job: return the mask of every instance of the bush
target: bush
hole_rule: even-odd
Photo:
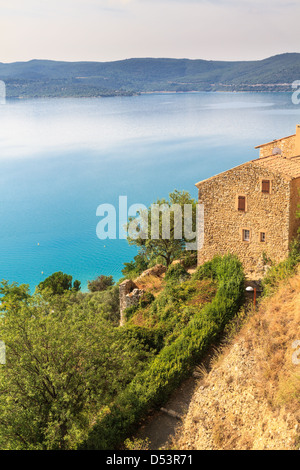
[[[172,282],[173,283],[177,283],[185,281],[186,279],[190,277],[190,275],[180,263],[177,263],[170,266],[169,267],[165,275],[165,281],[168,283]]]
[[[85,296],[83,304],[83,308],[85,308],[84,302],[85,302],[88,304],[88,308],[94,310],[104,318],[115,325],[118,325],[120,321],[119,296],[119,290],[118,286],[114,286],[109,288],[104,291],[99,291],[92,293],[85,294]]]
[[[207,262],[199,267],[192,277],[195,280],[212,279],[216,279],[217,275],[216,271],[216,267],[222,258],[217,256],[212,259],[212,260]]]
[[[299,236],[290,244],[290,251],[289,255],[286,260],[274,265],[273,264],[264,278],[262,284],[265,295],[269,295],[273,293],[277,288],[279,283],[284,280],[288,278],[295,272],[296,268],[300,262],[300,238]]]
[[[37,291],[41,292],[46,295],[63,295],[66,291],[70,291],[79,292],[81,283],[76,279],[72,285],[72,279],[73,279],[71,275],[64,274],[64,273],[60,271],[54,273],[48,277],[37,286]]]
[[[124,263],[124,267],[122,271],[123,276],[124,274],[124,279],[134,279],[136,278],[144,271],[149,268],[149,262],[147,258],[141,254],[139,254],[134,257],[134,261],[128,262],[129,263]]]
[[[134,339],[143,347],[158,352],[162,349],[164,341],[164,331],[161,329],[155,328],[157,329],[151,329],[143,327],[133,325],[129,325],[119,330],[122,338],[122,341],[130,339]]]
[[[124,311],[124,313],[126,321],[129,321],[137,311],[139,307],[138,304],[137,305],[133,305],[129,307],[127,307]]]
[[[88,439],[81,448],[89,449],[114,449],[132,431],[135,424],[148,413],[151,408],[161,405],[169,396],[172,391],[191,373],[191,369],[201,359],[208,348],[216,339],[227,323],[238,311],[244,297],[244,276],[242,266],[235,256],[229,255],[223,258],[218,258],[204,270],[218,280],[219,288],[215,297],[212,302],[196,313],[192,319],[173,343],[164,347],[143,371],[137,374],[133,380],[118,397],[108,413],[93,429]]]
[[[197,251],[186,251],[181,259],[181,264],[182,262],[183,267],[187,269],[193,267],[197,265]]]
[[[144,308],[151,304],[155,299],[154,295],[150,292],[144,292],[140,298],[139,302],[139,306],[142,308]]]
[[[114,285],[114,283],[113,276],[109,276],[101,275],[96,278],[96,279],[92,281],[88,281],[88,288],[90,292],[98,292],[103,291]]]

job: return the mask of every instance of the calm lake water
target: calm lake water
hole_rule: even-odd
[[[128,246],[126,240],[99,240],[96,235],[97,218],[96,209],[100,204],[109,203],[118,207],[118,196],[127,196],[129,205],[136,203],[148,205],[159,198],[166,197],[174,188],[188,190],[193,197],[198,198],[194,183],[258,156],[256,145],[294,133],[296,125],[300,123],[300,106],[292,105],[291,94],[275,93],[193,93],[189,94],[151,94],[134,97],[95,99],[65,99],[10,101],[0,107],[0,279],[30,284],[31,290],[48,275],[60,270],[81,281],[84,290],[88,281],[101,274],[110,275],[120,279],[123,263],[131,260],[136,253],[135,248]]]

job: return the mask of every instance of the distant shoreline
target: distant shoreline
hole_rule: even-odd
[[[170,91],[166,90],[164,91],[145,91],[128,94],[94,95],[54,95],[46,96],[48,95],[20,96],[7,96],[6,99],[10,101],[16,100],[19,101],[23,100],[42,99],[88,99],[86,98],[94,99],[99,98],[103,99],[108,98],[123,98],[127,97],[127,98],[145,95],[162,95],[166,94],[173,95],[200,94],[245,94],[249,93],[253,94],[260,93],[267,93],[271,94],[278,93],[283,93],[288,94],[294,92],[291,90],[222,90],[200,91],[196,90],[188,91]]]
[[[135,96],[140,94],[163,93],[231,92],[292,92],[294,83],[300,81],[300,53],[277,55],[264,60],[252,61],[225,62],[204,60],[143,58],[122,60],[113,62],[67,62],[36,60],[26,62],[6,64],[0,63],[0,80],[6,84],[7,97],[21,98],[96,97]]]

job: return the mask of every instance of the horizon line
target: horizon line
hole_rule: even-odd
[[[151,59],[156,60],[186,60],[193,61],[216,62],[230,62],[234,63],[243,62],[259,62],[273,58],[286,55],[300,55],[300,52],[286,52],[280,53],[274,55],[268,56],[262,59],[233,60],[207,59],[196,58],[180,57],[182,58],[174,57],[158,57],[150,56],[132,57],[120,59],[108,60],[71,60],[49,59],[36,59],[36,58],[25,60],[17,60],[10,62],[0,62],[0,64],[5,65],[10,65],[20,63],[28,63],[36,61],[45,62],[50,62],[75,63],[106,63],[121,62],[129,60],[147,60]]]

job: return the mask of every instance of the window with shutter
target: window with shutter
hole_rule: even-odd
[[[262,180],[262,192],[265,193],[270,193],[270,180]]]
[[[266,240],[266,236],[265,232],[261,232],[260,235],[260,241],[264,243]]]
[[[246,197],[244,196],[239,196],[238,199],[238,210],[241,211],[245,211],[246,209]]]

